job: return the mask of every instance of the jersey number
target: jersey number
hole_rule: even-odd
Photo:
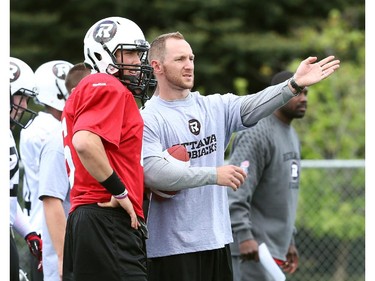
[[[71,151],[69,146],[67,145],[65,146],[64,147],[64,154],[69,170],[69,177],[70,187],[73,188],[74,182],[74,178],[75,168],[72,157]],[[66,120],[67,119],[63,118],[62,123],[63,136],[64,138],[68,135]]]

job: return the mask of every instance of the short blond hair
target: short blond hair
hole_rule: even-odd
[[[165,56],[165,53],[166,41],[171,38],[176,39],[185,40],[184,36],[179,32],[177,30],[176,32],[166,33],[159,36],[154,39],[151,44],[148,54],[148,61],[150,62],[153,60],[158,60],[163,61]]]

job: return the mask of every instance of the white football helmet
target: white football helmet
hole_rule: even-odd
[[[65,105],[65,102],[68,97],[68,92],[65,85],[65,79],[69,71],[74,65],[64,60],[54,60],[45,63],[38,67],[35,73],[36,85],[36,89],[38,94],[36,98],[37,102],[54,108],[62,112]]]
[[[34,119],[37,114],[36,112],[23,106],[25,99],[27,104],[30,98],[34,98],[36,96],[35,87],[35,76],[33,71],[30,66],[23,61],[17,58],[10,57],[10,114],[11,129],[15,123],[22,128],[26,128]],[[19,102],[15,103],[14,98],[17,95],[22,97]],[[26,117],[23,116],[26,114]]]
[[[147,55],[150,45],[146,40],[142,31],[137,24],[128,19],[120,17],[108,17],[97,22],[88,30],[84,39],[84,50],[85,62],[92,66],[95,71],[103,73],[107,73],[116,76],[133,94],[137,98],[141,99],[142,103],[149,98],[147,92],[149,86],[155,86],[156,82],[153,78],[153,68],[147,62]],[[121,63],[116,61],[115,52],[118,50],[134,50],[138,52],[142,63],[138,65],[132,65]],[[137,75],[124,75],[122,70],[130,70]]]

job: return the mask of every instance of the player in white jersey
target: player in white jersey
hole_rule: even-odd
[[[232,241],[231,226],[226,186],[236,190],[244,181],[246,175],[241,167],[232,165],[224,165],[224,153],[233,132],[242,130],[255,124],[262,118],[271,114],[274,110],[283,105],[300,92],[303,86],[314,84],[331,75],[339,66],[339,61],[330,56],[320,61],[315,57],[311,57],[301,62],[293,78],[264,90],[256,94],[242,97],[233,94],[204,96],[199,93],[190,91],[194,85],[194,54],[189,44],[179,32],[162,35],[155,39],[151,45],[148,57],[158,84],[155,95],[147,102],[142,114],[145,122],[143,156],[146,187],[168,191],[181,190],[171,199],[160,201],[151,199],[148,214],[147,224],[149,229],[149,238],[146,242],[149,261],[149,281],[189,281],[194,280],[217,281],[232,280],[232,269],[229,245]],[[183,169],[177,168],[163,158],[162,151],[175,144],[183,144],[189,152],[191,168]]]
[[[19,157],[12,130],[18,125],[23,129],[30,125],[35,117],[36,113],[27,108],[29,99],[35,97],[35,90],[34,72],[26,63],[19,59],[12,57],[10,59],[10,156],[10,244],[10,281],[19,281],[19,257],[17,247],[14,238],[13,229],[20,235],[25,238],[31,252],[37,259],[37,269],[42,270],[42,241],[39,235],[35,231],[22,211],[17,199],[19,182]]]
[[[64,230],[68,211],[70,206],[69,195],[69,185],[64,156],[62,138],[61,116],[68,94],[65,84],[66,75],[73,65],[65,60],[54,60],[41,64],[35,72],[36,89],[38,93],[36,99],[45,109],[39,112],[31,125],[20,133],[20,154],[24,169],[23,192],[25,204],[25,210],[30,219],[30,223],[41,233],[44,242],[43,261],[43,274],[31,270],[31,278],[35,281],[60,281],[59,270],[61,276],[62,268],[62,259],[59,265],[54,243],[55,239],[63,239],[65,231],[59,231],[57,237],[52,237],[56,226]],[[47,209],[43,207],[51,197],[57,199],[56,204],[51,203],[47,205]],[[52,217],[52,221],[48,225],[47,217]],[[62,245],[59,254],[62,258]]]

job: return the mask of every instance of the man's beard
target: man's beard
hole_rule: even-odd
[[[191,81],[187,82],[183,81],[183,78],[179,73],[177,74],[166,71],[165,74],[166,78],[169,83],[182,90],[187,89],[192,89],[194,85],[194,79]]]

